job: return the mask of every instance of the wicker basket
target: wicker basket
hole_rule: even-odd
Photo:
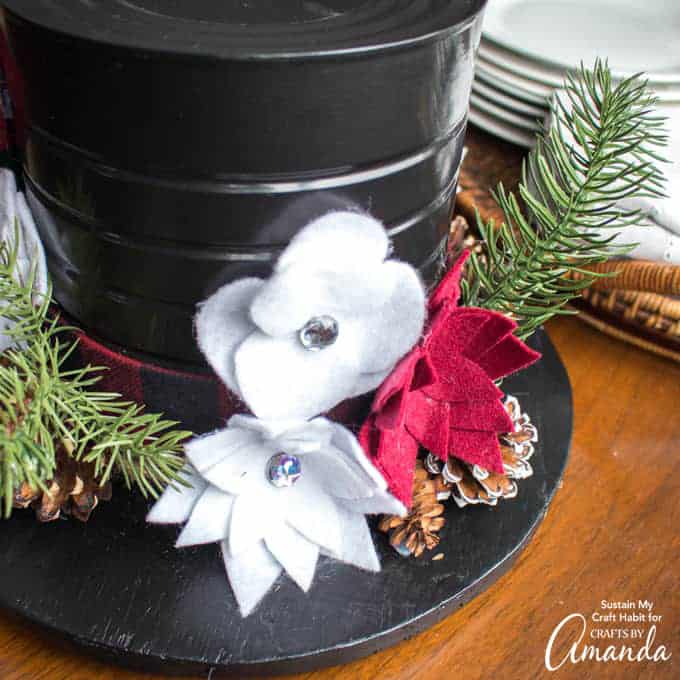
[[[581,313],[582,320],[610,335],[676,361],[680,362],[680,266],[637,260],[630,261],[610,262],[592,268],[596,271],[610,273],[619,272],[613,276],[601,279],[583,292],[582,299],[576,306]]]

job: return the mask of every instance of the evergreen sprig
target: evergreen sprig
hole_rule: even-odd
[[[548,132],[538,137],[537,144],[524,163],[517,196],[499,185],[493,196],[504,213],[504,221],[499,227],[477,215],[477,225],[484,246],[482,254],[471,255],[469,275],[463,283],[462,304],[492,309],[512,315],[520,325],[516,333],[524,339],[552,316],[571,312],[565,308],[566,303],[601,275],[588,270],[587,266],[629,253],[632,246],[612,243],[620,231],[640,218],[641,211],[623,207],[621,201],[626,198],[663,196],[663,176],[657,166],[662,160],[658,151],[667,142],[663,127],[664,119],[654,114],[655,99],[639,76],[629,78],[615,85],[607,64],[598,60],[591,72],[582,66],[578,74],[568,76],[565,85],[566,96],[553,104],[553,124]]]
[[[121,400],[118,395],[95,391],[102,369],[90,367],[69,370],[65,364],[77,345],[65,326],[47,316],[50,300],[50,292],[37,301],[33,288],[33,274],[24,285],[16,275],[17,249],[2,243],[0,249],[0,316],[13,324],[3,332],[13,339],[14,346],[0,355],[0,501],[5,518],[11,514],[15,491],[25,483],[32,488],[44,490],[55,471],[57,450],[61,448],[72,458],[93,464],[96,480],[103,485],[115,475],[120,476],[129,488],[135,486],[146,496],[157,496],[170,482],[179,481],[178,474],[183,464],[181,453],[182,443],[191,433],[175,429],[178,424],[155,414],[145,413],[141,406]]]

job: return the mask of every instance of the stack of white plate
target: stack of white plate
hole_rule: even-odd
[[[680,0],[488,0],[471,99],[470,120],[476,125],[508,141],[528,147],[533,145],[536,131],[542,129],[552,94],[561,86],[568,71],[577,69],[582,62],[587,66],[592,65],[597,57],[606,58],[617,80],[642,71],[659,98],[662,112],[671,117],[680,116]]]

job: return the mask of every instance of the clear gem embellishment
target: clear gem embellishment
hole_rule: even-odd
[[[269,461],[267,467],[267,478],[275,487],[280,488],[291,487],[297,482],[302,473],[302,468],[300,458],[281,452],[273,456]]]
[[[299,332],[299,338],[300,342],[304,348],[310,351],[319,351],[328,347],[335,343],[339,334],[339,329],[338,322],[331,316],[325,315],[311,318]]]

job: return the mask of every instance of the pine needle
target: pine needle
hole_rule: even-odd
[[[169,484],[179,480],[179,472],[183,466],[182,444],[192,433],[176,430],[177,423],[163,419],[162,415],[145,413],[143,407],[120,400],[118,395],[93,391],[102,369],[88,367],[74,370],[65,368],[65,361],[77,346],[67,328],[47,316],[51,293],[36,301],[32,288],[33,276],[23,286],[15,275],[17,250],[2,242],[0,249],[0,315],[15,325],[3,332],[14,340],[14,346],[0,355],[0,515],[10,517],[15,493],[23,484],[46,491],[46,483],[55,474],[56,452],[60,447],[73,458],[94,464],[96,479],[102,486],[114,476],[119,476],[129,488],[136,487],[146,496],[156,497]]]
[[[504,214],[504,221],[499,227],[477,215],[477,225],[484,247],[481,254],[472,253],[469,274],[463,284],[462,304],[492,309],[512,316],[518,323],[517,335],[524,339],[554,315],[572,313],[564,306],[601,275],[589,270],[587,266],[629,253],[633,245],[616,245],[611,241],[627,226],[639,219],[640,211],[623,208],[619,202],[625,198],[662,197],[663,175],[658,167],[662,159],[658,152],[665,144],[664,119],[654,115],[655,99],[638,75],[614,85],[608,65],[598,60],[591,72],[582,65],[578,75],[569,75],[565,83],[566,103],[558,100],[553,107],[554,126],[539,139],[524,164],[517,196],[499,185],[493,196]]]

